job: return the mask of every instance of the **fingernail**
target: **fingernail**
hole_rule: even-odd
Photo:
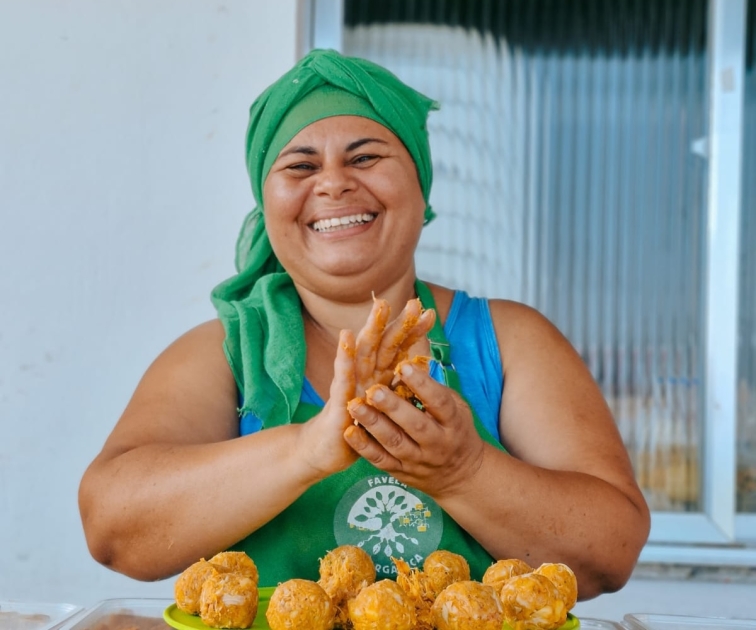
[[[380,402],[385,399],[385,395],[383,389],[378,387],[370,392],[370,398],[376,402]]]
[[[413,370],[412,366],[408,363],[405,363],[405,364],[401,366],[401,374],[404,376],[410,376],[413,374]]]

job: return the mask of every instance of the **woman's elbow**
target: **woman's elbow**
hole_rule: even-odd
[[[139,546],[134,544],[134,536],[130,536],[124,528],[123,518],[115,515],[103,497],[95,475],[90,469],[83,477],[79,487],[78,498],[80,516],[88,550],[93,559],[100,564],[112,570],[141,581],[152,581],[166,577],[155,571],[151,563],[146,563],[139,560],[137,551]]]
[[[650,517],[647,509],[640,509],[637,519],[626,532],[618,535],[614,543],[601,554],[602,561],[593,565],[588,578],[579,590],[579,599],[584,600],[593,598],[600,595],[616,592],[623,588],[631,578],[650,531]]]

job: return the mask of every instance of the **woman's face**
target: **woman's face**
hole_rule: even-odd
[[[296,283],[318,294],[326,292],[359,299],[356,293],[380,292],[401,278],[414,277],[414,253],[423,224],[425,205],[414,162],[401,141],[388,129],[372,120],[355,116],[338,116],[320,120],[300,131],[282,150],[271,168],[263,187],[266,226],[274,252]]]

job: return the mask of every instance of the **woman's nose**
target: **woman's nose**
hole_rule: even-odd
[[[314,189],[314,194],[327,196],[337,199],[346,193],[354,190],[357,184],[348,166],[341,164],[331,164],[323,164],[320,173],[316,174],[317,179]]]

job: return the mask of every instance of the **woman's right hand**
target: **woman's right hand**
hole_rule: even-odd
[[[354,422],[347,411],[347,402],[355,397],[356,381],[355,358],[355,335],[349,330],[341,330],[334,366],[334,377],[331,383],[329,397],[322,411],[300,426],[298,447],[305,461],[322,477],[344,470],[357,460],[358,454],[343,440],[343,432]]]

